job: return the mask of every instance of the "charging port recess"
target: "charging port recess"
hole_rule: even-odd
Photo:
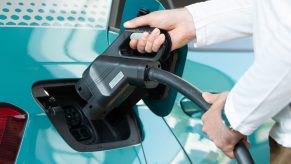
[[[33,95],[40,107],[44,110],[51,122],[62,137],[73,149],[83,152],[98,151],[128,146],[137,144],[142,141],[142,132],[139,120],[133,109],[132,103],[126,102],[110,112],[104,118],[97,120],[90,120],[86,118],[81,109],[87,103],[82,99],[81,99],[75,90],[75,85],[78,79],[72,79],[70,80],[55,80],[38,82],[33,85],[32,91]]]

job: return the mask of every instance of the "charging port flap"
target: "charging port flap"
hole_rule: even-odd
[[[168,115],[172,110],[177,96],[177,91],[166,86],[162,84],[158,84],[160,85],[156,88],[148,91],[148,96],[143,99],[146,105],[150,108],[152,112],[159,116],[163,117]],[[181,77],[183,73],[187,55],[188,48],[185,45],[184,47],[177,50],[171,52],[171,54],[167,60],[161,63],[161,67],[162,69],[175,74],[176,75]]]

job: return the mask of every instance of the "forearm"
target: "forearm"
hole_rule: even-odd
[[[252,0],[212,0],[204,2],[198,3],[186,7],[192,15],[194,22],[196,30],[195,46],[198,47],[209,45],[237,38],[248,36],[252,34],[252,25],[253,21],[254,5]]]

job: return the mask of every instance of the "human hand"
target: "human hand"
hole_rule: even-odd
[[[233,149],[234,151],[234,146],[242,139],[244,139],[244,141],[247,147],[251,146],[250,145],[250,144],[247,140],[247,136],[244,135],[238,132],[233,131],[226,127],[223,123],[223,121],[221,115],[228,93],[224,91],[224,93],[217,94],[205,93],[202,94],[203,97],[208,103],[212,104],[211,108],[202,116],[203,126],[202,131],[207,134],[209,139],[213,141],[217,147],[221,149],[229,158],[233,159],[234,158]]]
[[[124,28],[136,28],[142,26],[158,27],[149,34],[148,32],[143,33],[142,37],[139,40],[133,39],[130,42],[130,47],[137,50],[141,53],[146,53],[157,52],[162,44],[164,43],[165,39],[164,34],[161,34],[158,28],[162,29],[167,30],[171,38],[172,44],[172,50],[179,48],[183,46],[195,38],[195,29],[194,22],[192,16],[189,11],[185,8],[181,9],[177,9],[160,11],[153,12],[149,14],[139,17],[133,19],[124,23]]]

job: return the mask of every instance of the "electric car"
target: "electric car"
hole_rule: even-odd
[[[99,143],[91,143],[90,138],[90,131],[86,127],[82,115],[72,108],[64,109],[63,115],[58,118],[54,117],[59,109],[58,104],[63,103],[75,104],[75,97],[74,84],[81,77],[83,72],[97,56],[101,54],[114,40],[123,29],[122,23],[135,17],[141,8],[152,11],[165,9],[160,3],[154,0],[76,0],[72,1],[58,0],[51,1],[45,0],[1,0],[0,5],[0,73],[1,77],[0,86],[0,163],[144,163],[235,163],[235,160],[228,159],[202,132],[202,123],[200,119],[203,112],[194,104],[182,95],[178,94],[169,94],[168,98],[158,101],[162,103],[153,100],[139,101],[136,105],[118,110],[113,110],[105,120],[95,123],[95,129],[99,136]],[[219,92],[229,90],[252,62],[252,51],[207,48],[198,50],[189,48],[188,53],[186,47],[177,54],[188,58],[180,69],[184,79],[197,86],[204,91]],[[251,146],[250,150],[256,163],[268,163],[268,154],[267,134],[272,123],[266,123],[250,136]],[[67,130],[68,124],[78,128]]]

